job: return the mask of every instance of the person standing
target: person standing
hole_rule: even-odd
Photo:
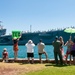
[[[73,57],[73,63],[75,66],[75,36],[72,44],[71,53],[71,54]]]
[[[54,56],[56,64],[57,66],[59,64],[58,57],[59,55],[60,63],[62,66],[63,64],[63,60],[60,48],[61,44],[59,40],[58,41],[58,37],[57,35],[54,42],[53,40],[53,44],[52,42],[54,49]]]
[[[65,58],[64,55],[64,50],[63,46],[64,44],[63,37],[61,35],[59,38],[60,44],[61,42],[60,48],[63,59],[63,62]]]
[[[18,42],[20,38],[14,37],[13,40],[13,44],[14,56],[15,61],[16,60],[18,55],[18,50],[19,50],[18,46]]]
[[[45,44],[41,41],[43,40],[41,38],[40,41],[37,46],[38,46],[38,51],[40,63],[42,63],[42,59],[41,55],[44,54],[45,54],[46,58],[46,60],[48,60],[48,56],[44,49],[45,48]]]
[[[69,39],[65,44],[66,47],[67,45],[67,49],[65,57],[66,55],[66,63],[67,65],[67,61],[69,54],[70,56],[70,63],[68,64],[71,64],[71,53],[72,43],[73,43],[71,39]]]
[[[25,44],[25,45],[27,48],[27,53],[28,63],[30,63],[30,58],[32,58],[32,65],[34,62],[34,47],[35,45],[32,40],[29,40],[28,43]]]

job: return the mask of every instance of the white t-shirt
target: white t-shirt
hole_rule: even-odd
[[[35,44],[34,43],[30,44],[28,42],[25,46],[27,47],[27,53],[33,53],[34,52],[34,48]]]
[[[45,44],[41,42],[41,43],[38,44],[38,53],[43,53],[44,51]]]

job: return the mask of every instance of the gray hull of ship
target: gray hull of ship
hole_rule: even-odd
[[[65,43],[69,38],[70,36],[71,35],[69,33],[65,33],[64,30],[59,30],[57,31],[52,31],[44,32],[30,33],[22,33],[22,36],[19,41],[19,45],[25,45],[28,41],[29,40],[31,39],[31,41],[32,39],[35,44],[39,43],[39,41],[41,38],[46,45],[53,44],[51,43],[55,40],[55,36],[59,36],[57,37],[62,36]],[[13,43],[12,39],[12,35],[6,35],[4,36],[0,36],[0,45],[12,45]],[[72,41],[75,35],[75,33],[73,34],[71,34],[72,38]]]

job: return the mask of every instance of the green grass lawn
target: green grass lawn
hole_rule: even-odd
[[[39,70],[32,72],[30,72],[26,74],[21,74],[24,75],[75,75],[75,65],[69,65],[65,66],[67,65],[60,66],[62,65],[57,66],[53,64],[42,64],[46,67],[41,70]],[[38,67],[40,67],[39,65]]]

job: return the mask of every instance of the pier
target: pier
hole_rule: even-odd
[[[26,58],[17,58],[15,61],[14,58],[9,58],[8,61],[8,63],[14,63],[12,62],[19,63],[28,63],[28,59]],[[47,59],[42,59],[42,63],[55,63],[55,59],[51,59],[45,60]],[[34,63],[40,63],[39,59],[34,59]],[[1,63],[3,61],[1,57],[0,60]],[[70,62],[68,58],[68,64]],[[72,62],[73,64],[73,60],[72,58]],[[30,61],[31,63],[31,60]],[[64,61],[65,63],[65,60]]]
[[[26,58],[17,58],[15,61],[14,58],[10,58],[9,57],[8,62],[13,63],[11,62],[23,63],[28,63],[28,59]],[[47,59],[42,59],[43,64],[44,63],[47,63],[54,62],[54,59],[49,60],[51,59],[45,60]],[[34,59],[34,63],[40,63],[39,59]],[[3,61],[1,57],[0,60],[1,63]],[[30,59],[30,61],[31,61],[31,60]]]

